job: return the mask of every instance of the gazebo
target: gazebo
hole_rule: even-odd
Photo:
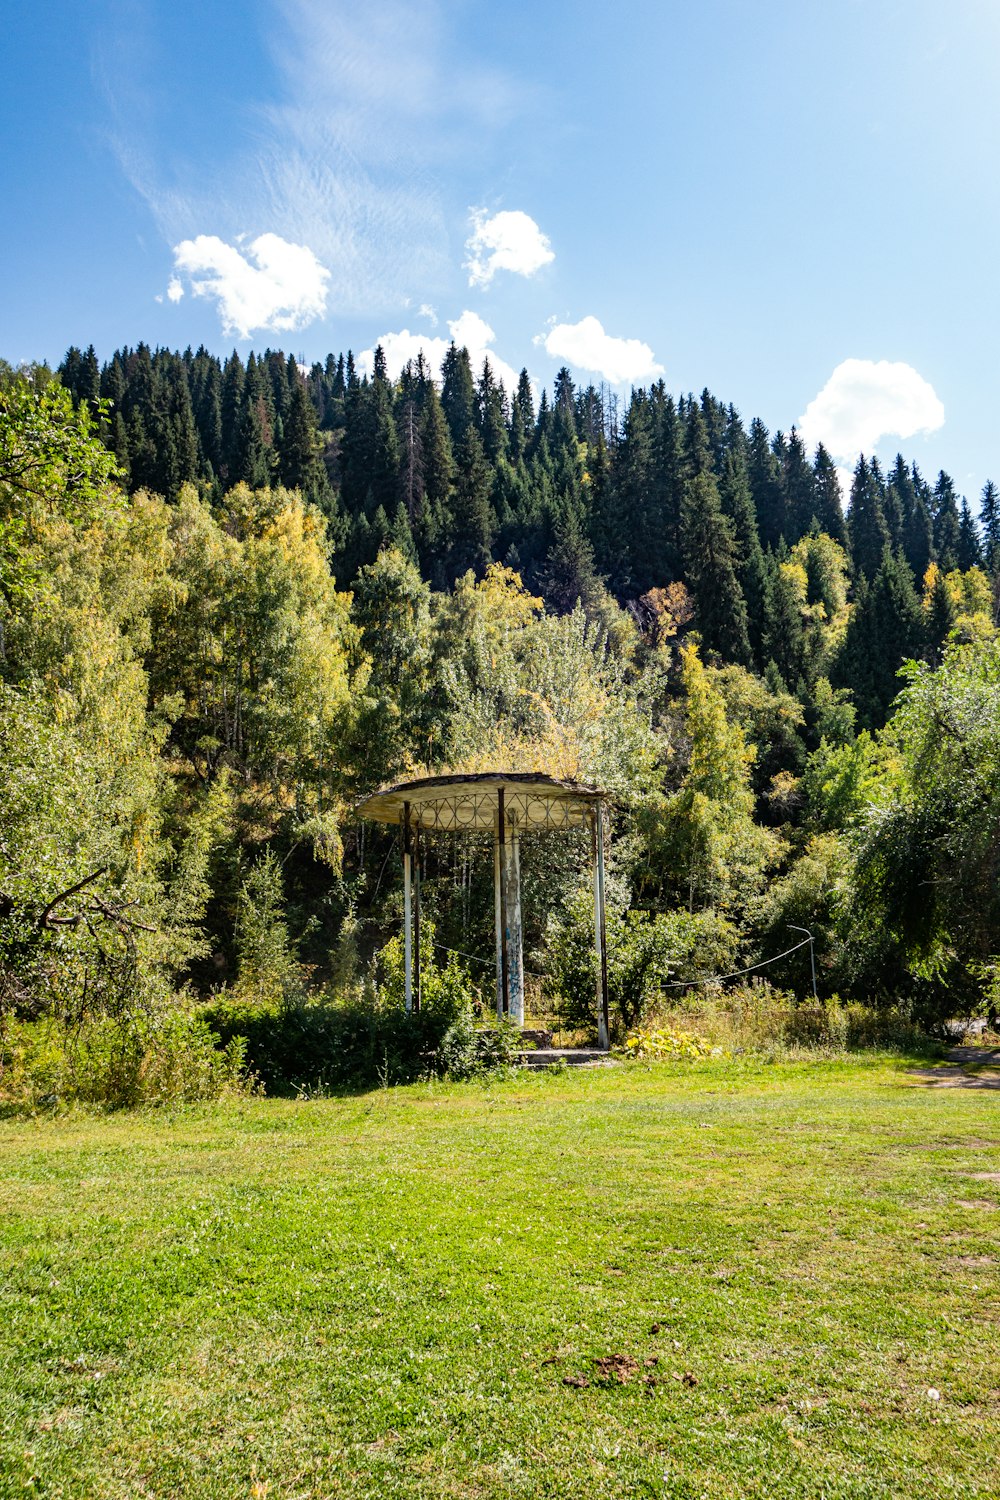
[[[498,1017],[507,1016],[518,1028],[524,1025],[524,980],[520,866],[520,834],[590,828],[597,964],[596,1006],[599,1047],[607,1051],[610,1045],[605,918],[605,793],[598,788],[540,773],[497,772],[423,777],[387,787],[364,799],[355,809],[361,817],[401,829],[404,882],[404,950],[405,1000],[407,1011],[420,1008],[420,839],[422,831],[493,833],[496,949],[496,1005]]]

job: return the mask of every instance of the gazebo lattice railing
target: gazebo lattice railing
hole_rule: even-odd
[[[420,1010],[420,832],[493,832],[497,973],[497,1014],[524,1026],[524,980],[520,866],[520,834],[527,832],[557,832],[583,828],[590,829],[595,921],[597,1030],[600,1047],[607,1050],[610,1044],[605,919],[605,793],[598,788],[537,773],[493,772],[418,778],[383,789],[363,800],[355,810],[366,819],[401,828],[404,878],[404,965],[406,1010]]]

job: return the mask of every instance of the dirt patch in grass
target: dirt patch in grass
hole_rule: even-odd
[[[964,1089],[1000,1090],[1000,1072],[967,1072],[960,1066],[946,1065],[907,1070],[907,1076],[918,1080],[930,1088],[941,1089],[947,1088]]]

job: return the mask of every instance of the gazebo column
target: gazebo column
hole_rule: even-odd
[[[515,828],[508,828],[503,787],[498,790],[497,821],[495,840],[495,878],[496,882],[495,913],[497,923],[498,975],[498,1015],[506,1014],[515,1025],[522,1028],[524,1021],[524,992],[523,945],[520,888],[519,837]]]
[[[412,854],[410,816],[410,803],[405,801],[403,807],[403,856],[404,878],[404,988],[405,1008],[408,1013],[413,1010],[412,959]]]
[[[419,1013],[421,1006],[421,957],[420,936],[421,914],[421,876],[420,872],[421,856],[420,825],[418,818],[413,831],[413,947],[413,1009]]]
[[[524,993],[523,940],[520,883],[519,836],[516,827],[511,827],[508,842],[508,856],[506,862],[506,885],[505,900],[507,924],[507,946],[510,996],[509,1017],[516,1027],[524,1028]]]
[[[598,801],[591,816],[595,922],[597,1025],[599,1048],[610,1051],[610,1044],[605,903],[604,817],[602,804]]]
[[[501,852],[500,818],[499,815],[494,828],[494,874],[495,908],[496,974],[496,1011],[498,1019],[503,1017],[505,1009],[506,987],[506,968],[504,956],[504,931]]]

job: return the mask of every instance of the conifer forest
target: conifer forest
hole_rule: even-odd
[[[403,1077],[441,1015],[453,1023],[459,993],[488,1013],[493,997],[493,864],[473,840],[428,839],[423,855],[427,1005],[409,1041],[398,1018],[401,876],[397,836],[351,817],[360,796],[409,775],[461,770],[537,770],[603,787],[611,794],[608,934],[615,1036],[645,1021],[669,987],[753,968],[813,934],[818,994],[868,1017],[934,1030],[952,1017],[994,1012],[1000,990],[1000,497],[992,483],[971,498],[899,455],[889,468],[860,457],[845,506],[834,460],[711,395],[672,395],[661,382],[622,398],[559,373],[552,390],[504,386],[452,344],[439,375],[419,359],[392,380],[380,349],[364,376],[349,353],[304,368],[291,354],[179,353],[139,345],[106,358],[71,347],[59,369],[2,367],[0,380],[0,1048],[42,1077],[54,1026],[95,1036],[84,1092],[141,1090],[155,1069],[191,1069],[198,1089],[242,1062],[246,1036],[258,1076],[295,1082],[272,1017],[294,1017],[300,1052],[363,1033]],[[525,846],[525,952],[533,1010],[584,1036],[592,1022],[592,922],[585,846]],[[769,986],[812,998],[808,947],[760,972]]]

